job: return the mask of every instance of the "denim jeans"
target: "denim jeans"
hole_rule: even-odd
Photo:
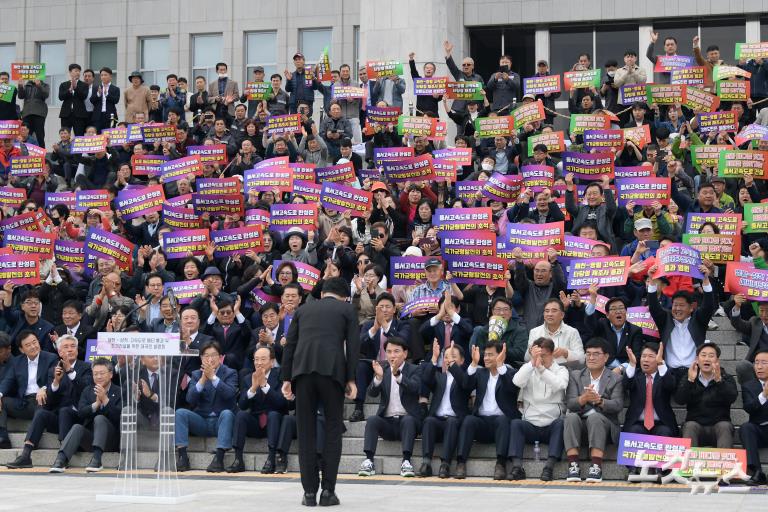
[[[232,442],[233,428],[235,416],[231,410],[225,410],[221,412],[219,416],[214,416],[204,417],[197,413],[186,409],[180,409],[176,411],[175,422],[175,443],[177,447],[187,447],[190,434],[197,436],[217,436],[217,448],[228,450],[232,447]]]

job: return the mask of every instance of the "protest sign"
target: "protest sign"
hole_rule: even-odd
[[[501,258],[490,256],[458,256],[458,257],[446,257],[446,270],[452,273],[454,282],[504,287],[506,283],[505,274],[507,270],[507,261]]]
[[[425,137],[434,136],[436,132],[436,119],[420,116],[406,116],[402,115],[398,118],[397,129],[397,133],[400,135],[413,135],[414,137],[423,136]]]
[[[763,302],[768,301],[768,270],[760,269],[755,268],[752,263],[747,263],[731,262],[726,265],[725,291],[734,294],[743,294],[750,300]]]
[[[209,229],[185,229],[183,230],[177,230],[162,233],[163,249],[166,255],[167,259],[181,259],[190,256],[201,256],[205,255],[206,248],[210,244]]]
[[[657,250],[656,254],[657,264],[657,271],[652,277],[655,279],[662,277],[677,275],[689,277],[697,279],[703,279],[703,275],[699,268],[702,263],[699,251],[686,245],[679,243],[671,243]]]
[[[499,201],[503,203],[510,203],[515,201],[519,195],[522,189],[522,178],[518,175],[505,175],[496,171],[484,184],[481,192],[485,197],[494,201]]]
[[[202,220],[199,215],[195,213],[194,209],[183,206],[175,206],[164,202],[162,209],[162,213],[163,223],[175,229],[192,229],[199,228],[202,224]]]
[[[22,229],[32,231],[41,230],[36,218],[35,212],[27,212],[22,214],[18,214],[4,219],[0,222],[0,233],[1,233],[7,230],[16,229]]]
[[[720,99],[719,97],[704,90],[693,86],[687,86],[686,91],[686,96],[684,106],[696,112],[712,112],[718,109],[720,103]]]
[[[546,165],[533,164],[529,165],[523,165],[520,169],[523,180],[523,186],[528,190],[537,193],[546,188],[552,188],[554,181],[554,177],[555,171],[553,167]]]
[[[404,318],[423,310],[437,310],[437,305],[439,301],[439,297],[421,297],[423,298],[414,299],[402,306],[400,318]]]
[[[440,243],[442,257],[489,256],[496,256],[496,237],[495,233],[487,231],[443,231],[438,232]]]
[[[614,172],[616,180],[623,178],[646,178],[651,177],[654,173],[653,167],[649,165],[639,165],[641,166],[621,167],[615,167]]]
[[[116,200],[116,206],[117,212],[121,215],[123,220],[129,220],[146,214],[152,212],[161,212],[165,199],[164,191],[162,185],[154,185],[136,189],[122,190],[118,192]]]
[[[245,86],[244,93],[247,97],[249,101],[269,101],[274,93],[270,82],[247,82]]]
[[[743,60],[747,61],[768,58],[768,42],[759,42],[755,43],[735,43],[735,60],[739,61]]]
[[[270,229],[280,232],[285,232],[292,228],[298,227],[305,231],[313,231],[317,229],[318,205],[309,203],[305,204],[292,203],[290,204],[273,204],[270,206],[269,219]]]
[[[386,61],[381,60],[377,61],[367,61],[366,66],[367,75],[369,79],[374,80],[387,77],[403,75],[403,66],[401,62],[397,61]]]
[[[10,176],[23,177],[42,175],[45,171],[44,167],[45,161],[44,156],[12,156],[10,159]]]
[[[671,197],[671,178],[661,178],[643,177],[641,178],[628,178],[616,179],[615,183],[618,197],[618,205],[623,208],[627,203],[631,201],[638,205],[649,205],[657,201],[663,205],[669,205]]]
[[[716,82],[716,95],[723,101],[747,101],[751,95],[750,81],[740,80],[724,80]]]
[[[748,141],[753,141],[768,140],[768,126],[753,123],[746,126],[736,135],[735,140],[736,145],[741,145]]]
[[[627,314],[626,321],[641,328],[644,335],[656,338],[660,338],[658,328],[650,313],[649,306],[639,306],[637,307],[633,307],[627,308]]]
[[[592,251],[595,246],[600,245],[607,247],[606,243],[596,240],[588,239],[567,234],[565,234],[563,247],[558,252],[558,259],[566,265],[572,259],[587,259],[592,257]]]
[[[722,111],[707,113],[701,113],[697,114],[697,118],[699,125],[699,130],[703,133],[707,133],[711,131],[722,132],[720,131],[738,132],[738,121],[735,111]]]
[[[555,75],[539,76],[523,78],[523,87],[524,95],[528,94],[541,95],[548,93],[554,93],[561,92],[561,87],[560,74]]]
[[[381,166],[383,162],[390,160],[399,160],[414,156],[415,152],[414,147],[395,147],[393,148],[374,148],[373,158],[374,156],[374,163],[377,167]],[[436,154],[434,158],[437,158]]]
[[[546,146],[548,152],[559,153],[565,151],[564,134],[562,131],[552,131],[530,136],[527,141],[528,155],[529,157],[533,156],[535,146],[542,144]]]
[[[747,470],[747,458],[745,449],[739,449],[692,447],[685,452],[685,466],[680,468],[678,474],[684,478],[691,477],[695,475],[700,478],[710,478],[719,477],[733,472],[738,464],[743,472]]]
[[[434,172],[432,166],[433,157],[429,154],[425,154],[417,157],[411,157],[400,160],[394,160],[383,162],[381,167],[386,178],[391,182],[403,182],[426,181],[434,179]]]
[[[585,153],[565,152],[562,156],[563,169],[564,174],[569,173],[581,180],[601,180],[605,175],[612,179],[614,175],[614,157],[612,153]]]
[[[134,247],[133,243],[123,237],[96,227],[90,227],[86,233],[84,251],[86,268],[85,269],[85,275],[92,275],[96,270],[97,258],[105,258],[113,260],[120,269],[127,272],[132,271],[132,255]]]
[[[606,130],[585,130],[583,133],[584,147],[588,150],[606,151],[612,148],[619,149],[623,148],[624,144],[625,134],[622,129],[610,129]]]
[[[320,278],[320,271],[316,268],[314,266],[296,261],[292,261],[291,263],[296,269],[298,273],[297,281],[305,291],[311,291],[314,287]],[[282,260],[274,260],[272,266],[272,277],[274,281],[278,281],[277,271],[280,267]]]
[[[546,116],[543,104],[541,100],[538,100],[534,102],[524,103],[511,112],[511,116],[514,121],[514,129],[522,129],[526,124],[537,121],[544,120]]]
[[[326,208],[341,212],[351,211],[352,216],[359,217],[362,213],[372,209],[372,193],[339,183],[329,182],[324,182],[322,186],[320,199],[321,205]]]
[[[175,297],[179,304],[185,305],[190,303],[198,296],[206,293],[207,290],[204,283],[199,279],[194,280],[168,282],[164,283],[164,294],[168,295],[168,290],[172,290]]]
[[[237,177],[233,177],[231,178],[201,178],[195,180],[195,184],[197,193],[203,195],[225,195],[238,194],[242,193],[242,180]]]
[[[734,147],[730,145],[696,145],[691,147],[691,152],[692,162],[695,168],[701,171],[705,168],[717,167],[719,163],[719,159],[721,150],[726,150]]]
[[[18,285],[28,284],[36,286],[40,284],[40,263],[39,256],[26,254],[21,255],[15,254],[0,254],[0,286],[4,285],[9,282]]]
[[[413,85],[414,95],[419,96],[432,96],[436,94],[441,95],[445,93],[446,85],[448,78],[444,76],[442,77],[436,77],[417,77],[413,78]]]
[[[0,83],[0,101],[8,103],[12,102],[14,98],[14,94],[16,93],[16,88],[13,84],[8,84]]]
[[[692,56],[674,55],[660,55],[655,58],[657,58],[654,69],[654,73],[669,73],[674,70],[688,68],[694,66],[694,60]]]
[[[104,128],[100,134],[106,137],[108,146],[112,147],[116,147],[130,144],[129,135],[127,126],[120,126],[112,128]]]
[[[192,193],[192,205],[194,210],[197,215],[201,215],[205,213],[212,215],[235,215],[242,216],[244,212],[244,198],[242,194],[216,196]]]
[[[742,150],[720,150],[717,175],[726,178],[741,178],[746,175],[751,175],[756,179],[767,179],[768,167],[768,151]]]
[[[702,213],[688,212],[685,230],[686,233],[698,233],[701,226],[705,223],[711,223],[718,226],[720,230],[720,234],[729,235],[737,235],[741,233],[742,218],[742,214],[730,213]]]
[[[367,122],[370,126],[385,126],[396,125],[403,110],[399,107],[384,107],[368,106],[366,109],[365,114]]]
[[[617,464],[633,467],[642,465],[638,460],[638,452],[642,452],[642,458],[639,459],[643,465],[660,469],[676,454],[684,452],[691,447],[691,440],[687,438],[668,437],[621,432],[617,449]],[[681,461],[671,466],[676,469],[680,467]]]
[[[45,208],[48,209],[55,205],[60,204],[67,206],[72,211],[75,207],[76,201],[76,197],[74,192],[45,192]]]
[[[187,147],[187,156],[198,156],[198,157],[202,165],[226,165],[228,161],[226,144],[208,144],[210,145],[194,146]]]
[[[269,136],[276,135],[285,135],[295,133],[301,133],[301,114],[291,114],[287,115],[278,115],[270,116],[267,121],[267,125],[266,129]]]
[[[458,172],[459,164],[453,160],[445,159],[433,159],[432,164],[432,168],[434,172],[434,176],[433,180],[438,182],[443,181],[450,183],[455,183],[458,178]]]
[[[259,170],[266,169],[270,169],[278,167],[286,168],[289,167],[289,156],[282,156],[280,157],[275,157],[260,161],[253,166],[253,169]]]
[[[167,183],[177,181],[190,175],[200,176],[202,173],[202,165],[198,156],[189,156],[165,162],[161,166],[161,183]]]
[[[517,247],[521,247],[524,251],[533,248],[543,249],[539,253],[545,256],[547,249],[561,250],[564,246],[564,221],[542,224],[522,223],[507,223],[504,241],[506,250],[511,250]]]
[[[744,232],[748,234],[755,233],[761,233],[768,232],[768,203],[745,203],[744,208],[743,219],[745,227]]]
[[[293,170],[287,167],[270,167],[263,169],[249,169],[244,172],[244,188],[247,195],[251,190],[259,192],[273,191],[277,189],[279,193],[288,192],[292,190],[293,182]]]
[[[132,155],[131,159],[132,175],[137,176],[159,176],[162,169],[162,165],[168,161],[169,157],[165,155]]]
[[[619,90],[619,102],[623,105],[628,106],[637,103],[645,103],[647,99],[647,89],[646,84],[630,84],[621,86]]]
[[[110,199],[109,192],[105,189],[101,189],[97,190],[77,190],[75,194],[75,211],[85,212],[91,209],[107,210],[110,209]]]
[[[303,162],[298,162],[294,163],[289,163],[289,168],[293,170],[293,177],[294,181],[296,180],[314,182],[315,180],[315,172],[316,164]]]
[[[599,89],[601,85],[601,68],[592,69],[577,71],[566,71],[564,74],[564,87],[565,91],[569,91],[580,88],[589,88],[593,87]]]
[[[569,131],[573,134],[580,134],[587,130],[598,130],[609,129],[610,125],[610,120],[608,116],[601,114],[572,114],[570,120]]]
[[[68,270],[76,274],[82,274],[85,262],[84,241],[75,241],[55,239],[54,245],[55,264]]]
[[[329,54],[329,47],[325,46],[318,60],[316,65],[317,73],[317,77],[319,81],[327,82],[332,80],[332,71]]]
[[[414,285],[421,282],[426,282],[426,272],[423,264],[433,257],[425,256],[392,256],[390,259],[390,283],[393,285]]]
[[[260,288],[254,288],[249,294],[250,299],[254,310],[258,311],[268,303],[279,304],[280,302],[280,296],[275,296],[269,295]]]
[[[678,84],[698,86],[704,86],[707,80],[708,76],[705,66],[695,66],[691,67],[672,70],[670,73],[670,84]]]
[[[624,257],[618,256],[612,257],[577,259],[571,260],[569,267],[567,285],[568,289],[578,289],[589,288],[592,284],[596,284],[601,288],[626,285],[629,274],[630,262],[630,257]]]
[[[147,144],[151,144],[165,142],[176,142],[176,126],[157,123],[148,123],[141,126],[143,142]]]
[[[19,136],[22,122],[19,120],[0,120],[0,139],[4,139],[9,138],[14,139]]]
[[[639,149],[643,149],[647,144],[651,143],[650,125],[646,124],[645,125],[627,128],[623,128],[624,138],[626,141],[634,143]]]
[[[7,229],[2,232],[3,236],[3,247],[10,248],[15,253],[33,254],[40,256],[41,259],[49,259],[53,257],[54,253],[54,242],[58,236],[54,233],[47,233],[40,231],[30,231],[23,229]]]
[[[317,168],[315,170],[315,176],[318,183],[328,182],[339,183],[351,183],[357,180],[353,163],[349,162],[343,163],[327,167]]]
[[[46,76],[46,63],[11,63],[11,81],[17,82],[24,81],[45,80]]]
[[[515,133],[515,128],[513,116],[496,116],[494,117],[478,117],[474,119],[475,137],[478,138],[488,138],[498,136],[509,136]]]
[[[94,136],[77,136],[73,138],[70,152],[73,154],[83,154],[105,152],[106,150],[106,140],[104,136],[98,135]]]
[[[737,66],[723,65],[714,65],[712,72],[712,79],[714,82],[731,79],[736,77],[751,78],[751,73]]]
[[[446,91],[445,98],[455,100],[482,101],[484,97],[482,93],[483,87],[483,83],[476,81],[466,81],[450,82],[446,82]]]
[[[451,230],[455,231],[472,230],[493,230],[494,226],[491,209],[488,207],[482,207],[478,208],[438,208],[433,215],[432,224],[440,230]]]
[[[215,247],[215,257],[226,257],[244,253],[250,250],[255,251],[262,247],[262,240],[263,238],[261,226],[247,226],[230,229],[210,231],[210,241]]]
[[[297,180],[294,180],[292,193],[291,194],[291,199],[300,196],[304,198],[306,202],[319,203],[322,189],[321,185],[316,183]]]
[[[741,249],[741,237],[738,235],[716,234],[705,234],[690,233],[683,234],[682,243],[700,252],[701,257],[718,264],[739,261]]]
[[[677,84],[649,84],[647,87],[647,97],[646,97],[648,104],[668,105],[681,104],[685,102],[686,86]]]
[[[456,197],[468,204],[473,204],[482,196],[481,192],[485,183],[484,181],[460,181],[456,183]]]
[[[263,231],[267,231],[269,227],[271,219],[270,212],[259,208],[253,208],[246,210],[244,220],[247,226],[258,225],[263,227]]]
[[[343,99],[347,100],[352,99],[359,99],[364,98],[366,94],[365,89],[349,85],[344,85],[340,83],[333,83],[331,86],[331,95],[334,100],[338,100]]]

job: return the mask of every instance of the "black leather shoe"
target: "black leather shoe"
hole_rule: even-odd
[[[506,479],[506,471],[504,463],[500,463],[496,462],[493,476],[493,480],[502,480]]]
[[[302,505],[305,506],[312,507],[317,506],[316,493],[309,493],[305,492],[303,497],[302,500]]]
[[[457,464],[456,471],[454,477],[454,478],[459,479],[465,479],[466,477],[466,463],[464,462],[458,462]]]
[[[749,479],[745,481],[745,485],[751,486],[755,486],[766,485],[768,482],[768,477],[766,477],[766,474],[761,471],[756,471]]]
[[[268,457],[263,466],[261,470],[262,475],[263,474],[271,474],[275,473],[275,464],[274,460]]]
[[[515,481],[520,480],[526,480],[526,475],[525,471],[522,467],[518,466],[512,466],[507,474],[507,480]]]
[[[214,457],[213,459],[207,468],[206,471],[212,473],[219,473],[224,472],[224,469],[223,462]]]
[[[18,456],[15,460],[5,465],[9,469],[19,469],[32,468],[33,466],[32,461],[30,456],[26,456],[22,454]]]
[[[226,470],[227,473],[240,473],[245,471],[245,467],[244,463],[242,459],[236,458],[230,466]]]
[[[548,466],[545,466],[542,471],[540,478],[541,481],[552,481],[553,479],[553,468]]]
[[[287,472],[287,460],[286,456],[281,454],[277,454],[274,472],[278,474],[283,474]]]
[[[350,416],[348,420],[350,422],[357,422],[364,421],[365,417],[364,413],[362,409],[358,409],[356,408]]]
[[[450,477],[450,465],[446,462],[442,462],[439,468],[438,477],[442,479],[445,479]]]
[[[58,453],[57,457],[53,465],[49,470],[49,473],[63,473],[66,469],[68,465],[68,462],[66,458],[62,453]]]
[[[177,472],[183,472],[190,471],[191,467],[190,466],[190,462],[188,456],[184,455],[179,455],[177,458],[177,466],[176,468]]]
[[[323,490],[320,497],[319,504],[321,506],[335,506],[340,504],[340,501],[335,493],[328,490]]]
[[[418,476],[421,477],[430,477],[433,475],[432,466],[427,462],[423,462],[420,467],[418,472]]]

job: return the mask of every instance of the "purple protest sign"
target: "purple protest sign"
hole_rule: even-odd
[[[449,231],[441,230],[438,234],[441,241],[441,253],[445,257],[486,256],[496,257],[496,234],[490,231]]]
[[[200,216],[195,213],[193,209],[183,206],[175,206],[168,204],[164,204],[162,208],[162,213],[163,223],[176,229],[195,229],[201,227],[202,223]]]
[[[298,227],[306,231],[313,231],[317,229],[318,208],[318,204],[302,204],[292,203],[290,204],[273,204],[270,208],[270,225],[271,229],[281,232],[287,231],[293,228]]]
[[[566,234],[564,238],[564,246],[558,253],[558,258],[566,266],[571,259],[584,259],[592,257],[592,251],[595,246],[600,245],[608,248],[607,244],[600,241],[574,236]]]
[[[404,318],[410,315],[419,310],[424,309],[436,308],[439,301],[439,297],[424,297],[412,300],[404,305],[401,310],[401,318]]]
[[[617,449],[617,464],[631,467],[643,465],[660,469],[676,454],[684,452],[691,448],[691,439],[659,436],[621,432]],[[678,461],[670,467],[677,468],[681,467],[682,461]],[[642,451],[641,462],[637,462],[639,451]]]
[[[70,210],[74,210],[76,202],[76,197],[74,192],[45,192],[45,208],[48,209],[55,205],[60,204],[67,206]]]
[[[432,220],[433,225],[441,230],[451,230],[455,231],[472,230],[494,230],[494,225],[491,208],[487,207],[481,207],[477,208],[447,208],[437,209],[434,214]]]
[[[206,292],[206,287],[199,278],[195,280],[170,282],[164,283],[164,293],[167,293],[171,288],[179,304],[190,304],[197,296]]]
[[[523,184],[525,188],[535,193],[537,193],[547,188],[552,188],[554,181],[554,176],[555,172],[553,167],[545,165],[523,165],[520,170],[523,177]]]
[[[264,169],[249,169],[245,171],[244,178],[244,187],[246,194],[253,190],[258,192],[271,191],[276,189],[280,192],[289,192],[292,188],[294,179],[293,170],[289,168],[272,167]]]
[[[134,245],[128,240],[116,234],[111,233],[99,228],[88,228],[85,240],[85,257],[86,267],[85,271],[86,275],[92,275],[96,270],[96,263],[98,258],[105,258],[114,260],[120,269],[127,272],[131,271],[132,265],[132,256]]]
[[[692,247],[679,243],[671,243],[662,248],[658,249],[656,253],[657,265],[657,270],[653,277],[655,279],[666,276],[676,275],[685,276],[697,279],[703,279],[703,275],[699,268],[702,263],[700,252]]]
[[[172,206],[181,207],[188,206],[192,199],[192,193],[186,194],[169,198],[166,198],[166,202],[163,204]]]
[[[639,166],[619,167],[615,167],[615,179],[634,178],[645,178],[653,176],[653,167],[649,165],[641,165]]]
[[[166,255],[167,259],[181,259],[190,256],[200,256],[205,255],[206,249],[210,242],[209,233],[209,229],[193,229],[189,230],[177,230],[162,233],[163,249]]]
[[[292,199],[298,196],[302,197],[309,203],[319,203],[322,190],[322,185],[315,183],[295,180],[293,184],[293,188],[291,196]]]
[[[564,152],[562,161],[564,173],[570,173],[582,180],[601,180],[605,175],[612,179],[614,176],[614,156],[610,153],[586,153]]]
[[[410,147],[386,147],[384,148],[374,148],[374,162],[377,167],[381,166],[382,162],[402,159],[414,156],[415,152],[414,148]]]
[[[260,288],[255,288],[250,292],[249,297],[253,305],[253,310],[258,310],[265,306],[268,302],[269,303],[279,304],[281,300],[279,296],[273,296],[266,293]]]
[[[101,189],[99,190],[77,190],[75,193],[75,211],[85,212],[91,209],[108,210],[110,209],[110,201],[109,192],[105,189]]]
[[[600,288],[626,285],[628,279],[630,266],[630,257],[615,256],[617,257],[610,257],[579,259],[573,259],[570,263],[569,268],[567,285],[568,289],[583,289],[588,288],[593,284],[597,284]]]
[[[671,178],[657,178],[645,177],[643,178],[627,178],[617,179],[615,183],[617,190],[617,202],[620,207],[625,207],[628,202],[633,202],[637,205],[649,205],[657,201],[663,205],[669,205],[671,197]]]
[[[460,181],[456,183],[456,197],[468,204],[474,204],[481,196],[481,192],[485,183],[484,181]]]
[[[85,258],[84,245],[86,244],[82,241],[59,240],[58,239],[54,241],[54,252],[56,265],[65,268],[71,272],[78,274],[82,274],[84,270]]]
[[[320,277],[320,271],[311,265],[296,261],[292,262],[298,273],[297,282],[301,285],[303,289],[309,291],[313,289]],[[278,280],[276,273],[282,262],[282,260],[277,260],[272,262],[272,277],[274,281]]]
[[[303,162],[297,162],[295,163],[289,163],[289,168],[293,169],[293,176],[294,180],[313,182],[315,181],[315,174],[316,164]]]
[[[639,306],[637,307],[631,307],[627,309],[627,314],[626,321],[641,328],[644,335],[659,338],[661,337],[656,324],[652,317],[648,306]]]
[[[210,233],[211,241],[215,246],[215,257],[226,257],[244,253],[250,250],[258,250],[262,245],[262,241],[263,235],[261,226],[247,226],[225,230],[213,231]]]
[[[346,183],[350,183],[357,180],[354,168],[353,162],[348,162],[340,164],[315,169],[316,180],[320,183],[327,182]]]
[[[245,222],[247,226],[257,225],[261,226],[266,230],[270,223],[270,212],[259,208],[252,209],[246,210],[245,215]]]
[[[426,256],[392,256],[390,259],[390,284],[395,285],[412,285],[426,281],[426,272],[424,266],[427,260],[433,258]]]
[[[507,261],[501,258],[490,256],[458,256],[446,258],[447,270],[452,272],[454,282],[495,286],[504,287],[506,283],[505,274],[507,270]]]
[[[202,175],[202,165],[198,156],[189,156],[166,162],[161,165],[161,182],[166,183],[179,180],[191,174],[198,176]]]
[[[158,212],[162,210],[165,199],[164,191],[162,185],[146,186],[138,189],[121,190],[118,194],[116,200],[116,209],[122,216],[123,220],[129,220],[153,212]]]
[[[494,201],[499,201],[503,203],[510,203],[515,201],[521,192],[522,186],[522,180],[520,176],[514,175],[506,175],[496,172],[484,183],[481,192],[485,197]]]
[[[321,199],[321,204],[324,208],[338,211],[340,212],[351,211],[352,215],[358,217],[364,212],[372,210],[372,193],[352,187],[332,182],[326,182],[322,184]]]
[[[0,254],[0,285],[4,285],[9,282],[19,285],[25,284],[38,285],[40,282],[40,260],[38,255],[24,254]]]

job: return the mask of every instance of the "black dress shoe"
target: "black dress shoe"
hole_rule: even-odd
[[[263,466],[261,470],[262,475],[263,474],[271,474],[275,473],[275,463],[273,459],[268,457]]]
[[[1,439],[0,442],[0,449],[11,449],[12,447],[10,440],[6,438],[7,439]]]
[[[245,467],[244,463],[242,459],[236,458],[230,466],[226,470],[227,473],[240,473],[245,471]]]
[[[335,493],[328,490],[323,490],[320,497],[319,504],[321,506],[335,506],[340,504],[340,501]]]
[[[518,466],[512,466],[507,474],[507,480],[515,481],[520,480],[526,480],[526,475],[525,471],[522,467]]]
[[[464,462],[458,462],[456,467],[456,471],[454,477],[454,478],[459,479],[465,479],[466,477],[466,463]]]
[[[445,479],[450,477],[450,465],[446,462],[442,462],[439,468],[438,477],[442,479]]]
[[[177,459],[177,464],[176,468],[177,472],[183,472],[190,471],[191,467],[190,466],[190,462],[188,456],[184,455],[179,455]]]
[[[26,456],[22,454],[18,456],[15,460],[5,465],[9,469],[19,469],[32,468],[33,466],[32,461],[30,456]]]
[[[420,467],[418,472],[418,476],[421,477],[430,477],[433,475],[432,466],[427,462],[423,462]]]
[[[283,474],[287,472],[287,457],[281,454],[277,454],[274,472],[278,474]]]
[[[350,422],[357,422],[364,421],[365,417],[364,413],[362,409],[358,409],[356,408],[350,416],[348,420]]]
[[[506,478],[506,469],[504,464],[502,463],[498,463],[498,461],[495,465],[493,480],[505,480]]]
[[[553,479],[553,468],[549,466],[545,466],[542,471],[540,478],[541,481],[552,481]]]
[[[303,497],[302,500],[302,505],[312,507],[317,506],[316,493],[311,493],[305,492]]]
[[[751,486],[755,486],[766,485],[768,482],[768,477],[766,477],[766,474],[761,471],[756,471],[749,479],[745,481],[745,485]]]
[[[206,471],[212,473],[219,473],[224,472],[224,469],[223,462],[218,459],[215,456],[207,468]]]

